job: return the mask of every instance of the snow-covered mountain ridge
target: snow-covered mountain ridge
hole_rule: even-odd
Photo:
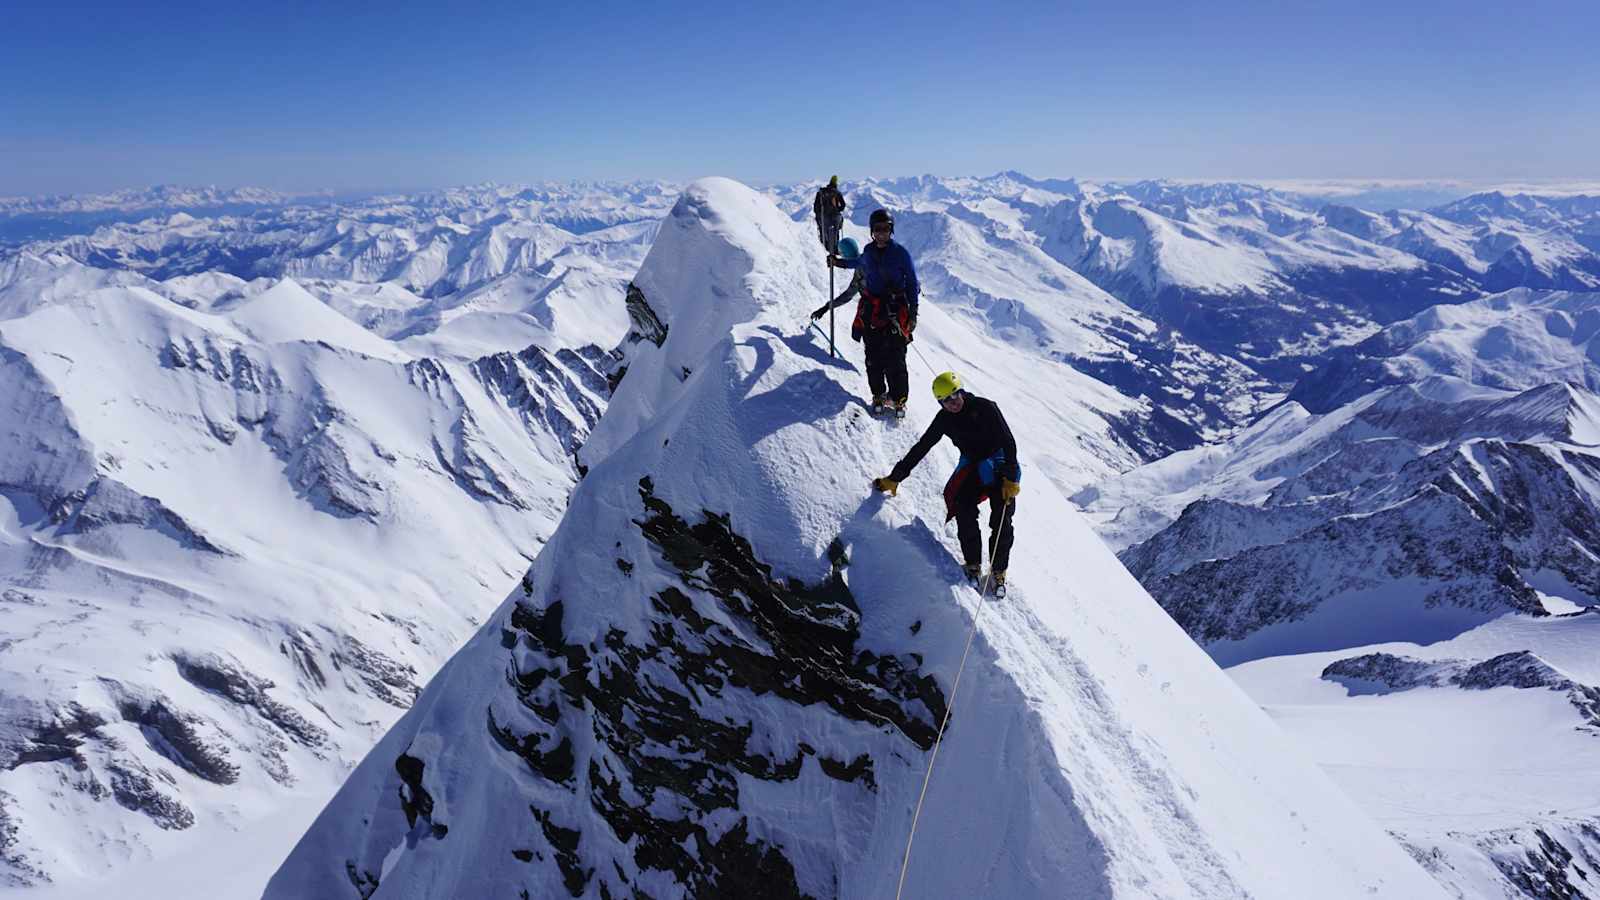
[[[1436,304],[1454,304],[1515,285],[1581,289],[1598,283],[1591,197],[1483,193],[1425,213],[1377,213],[1326,204],[1325,198],[1234,183],[1205,184],[1158,181],[1098,184],[1004,172],[988,177],[845,180],[854,229],[880,204],[900,215],[899,237],[921,259],[925,278],[937,296],[984,320],[1000,340],[1035,344],[1152,408],[1148,420],[1125,429],[1146,460],[1224,436],[1246,423],[1331,352]],[[662,182],[616,185],[486,186],[318,205],[268,207],[251,216],[167,218],[108,225],[90,234],[27,246],[34,255],[61,253],[96,267],[133,269],[163,280],[182,274],[224,272],[244,280],[292,275],[347,314],[391,337],[433,332],[487,350],[496,333],[527,343],[545,338],[543,329],[519,316],[528,299],[551,293],[593,307],[624,289],[676,189]],[[769,190],[795,219],[809,219],[813,183]]]
[[[1288,418],[1249,437],[1278,450],[1228,475],[1236,486],[1259,485],[1266,496],[1242,496],[1216,481],[1201,486],[1172,524],[1120,554],[1129,568],[1192,634],[1229,662],[1265,653],[1356,645],[1396,637],[1388,620],[1372,620],[1365,635],[1351,631],[1362,623],[1322,608],[1403,587],[1422,606],[1495,614],[1502,609],[1544,614],[1537,587],[1544,576],[1570,586],[1581,597],[1600,598],[1600,441],[1600,397],[1574,385],[1551,384],[1516,394],[1486,391],[1452,397],[1429,384],[1389,388],[1306,425]]]
[[[1288,397],[1314,412],[1327,412],[1385,385],[1419,382],[1433,375],[1442,375],[1493,388],[1520,390],[1554,382],[1568,382],[1600,391],[1600,294],[1517,289],[1467,303],[1437,307],[1392,325],[1360,343],[1334,352],[1323,365],[1298,383]]]
[[[846,184],[858,225],[875,206],[944,214],[1021,237],[1148,317],[1208,350],[1237,359],[1278,383],[1291,384],[1320,354],[1436,304],[1451,304],[1514,287],[1584,290],[1600,285],[1592,196],[1538,196],[1484,192],[1427,212],[1397,211],[1382,214],[1328,203],[1324,198],[1233,183],[1212,184],[1157,181],[1111,184],[1036,179],[1010,172],[979,179],[870,179]],[[794,189],[781,193],[801,217],[809,215],[807,190]]]
[[[77,792],[39,783],[84,763],[102,787],[133,766],[102,748],[132,742],[146,781],[74,811],[97,823],[93,835],[32,835],[18,854],[70,879],[72,863],[121,842],[112,859],[165,856],[175,841],[225,833],[293,793],[327,794],[337,769],[357,757],[514,578],[565,506],[575,448],[596,469],[667,407],[711,351],[680,343],[686,331],[726,337],[739,318],[667,315],[680,342],[666,352],[659,297],[750,294],[741,271],[722,279],[664,259],[700,260],[701,213],[674,218],[675,188],[649,185],[474,188],[335,204],[267,206],[248,215],[164,216],[0,256],[0,317],[29,342],[14,371],[26,373],[9,462],[50,471],[34,478],[43,501],[22,498],[8,540],[56,540],[76,559],[52,577],[19,555],[14,577],[71,585],[50,594],[11,581],[21,605],[85,602],[104,610],[147,600],[147,577],[211,601],[236,581],[239,607],[283,612],[224,614],[241,627],[198,628],[176,602],[127,625],[155,635],[176,619],[174,648],[141,662],[90,630],[97,619],[52,604],[0,640],[52,645],[52,672],[87,671],[97,655],[111,661],[109,678],[142,691],[131,706],[106,687],[74,709],[65,676],[50,675],[48,707],[28,706],[10,744],[33,788],[5,808],[32,829],[42,806]],[[1459,594],[1439,596],[1453,630],[1502,608],[1565,609],[1581,601],[1588,520],[1559,491],[1593,477],[1582,395],[1538,390],[1546,367],[1579,384],[1591,353],[1584,295],[1524,291],[1476,300],[1488,268],[1425,258],[1319,200],[1242,185],[1090,185],[1004,173],[989,179],[893,179],[850,184],[856,238],[873,203],[890,205],[927,285],[916,348],[939,366],[962,370],[1030,436],[1029,471],[1071,492],[1149,461],[1238,431],[1316,365],[1295,396],[1326,383],[1330,414],[1369,390],[1443,373],[1512,392],[1499,395],[1434,383],[1420,406],[1397,392],[1392,409],[1321,445],[1334,425],[1289,403],[1224,445],[1201,446],[1125,480],[1167,484],[1154,503],[1120,503],[1128,533],[1147,538],[1213,489],[1181,460],[1219,460],[1248,445],[1261,451],[1310,427],[1301,458],[1272,462],[1297,473],[1272,511],[1213,509],[1189,538],[1221,541],[1203,558],[1174,532],[1161,561],[1187,570],[1340,520],[1349,539],[1406,534],[1400,549],[1355,576],[1382,580],[1392,566],[1433,578],[1418,598],[1466,572]],[[1481,197],[1468,209],[1429,213],[1426,226],[1491,261],[1495,244],[1463,233],[1507,231],[1529,248],[1534,284],[1576,264],[1567,244],[1587,241],[1583,206],[1527,197],[1501,206]],[[766,275],[804,290],[759,336],[809,360],[803,313],[828,291],[815,242]],[[239,781],[218,787],[169,756],[149,756],[123,729],[154,729],[161,741],[192,713],[209,721],[180,758],[205,773],[212,755],[239,769]],[[278,591],[314,597],[312,665],[303,670],[262,635],[303,614]],[[117,447],[128,422],[99,408],[145,408],[146,373],[86,364],[100,356],[174,379],[138,425],[140,449]],[[775,770],[855,771],[856,759],[812,741],[798,754],[757,753]],[[1422,277],[1462,281],[1444,305],[1376,331],[1411,302],[1400,288]],[[1070,211],[1098,229],[1092,266],[1040,229]],[[232,497],[238,481],[250,512],[279,517],[294,539],[250,534],[212,497]],[[165,465],[171,472],[251,445],[248,467],[203,466],[187,495],[146,474]],[[606,391],[621,368],[599,350],[622,338],[636,309],[626,370],[664,394]],[[1222,285],[1179,322],[1139,292]],[[811,185],[768,191],[789,221],[764,226],[773,235],[809,217]],[[1215,495],[1252,508],[1284,480],[1281,473],[1250,479]],[[414,644],[402,627],[416,598],[440,626]],[[1315,597],[1351,569],[1310,567],[1302,582]],[[822,548],[800,561],[771,558],[753,557],[781,574],[820,564]],[[379,624],[371,641],[361,617],[320,610],[352,599]],[[1549,823],[1528,812],[1503,854]],[[1259,326],[1260,334],[1240,347],[1217,322]],[[821,376],[859,394],[860,371],[827,370]],[[912,357],[914,411],[925,403],[923,363]],[[809,410],[807,394],[791,390],[763,402]],[[63,464],[38,450],[60,444],[89,462]],[[693,509],[670,504],[686,529],[709,527]],[[1397,830],[1423,855],[1430,845],[1411,824]],[[806,623],[755,611],[779,633]],[[587,425],[609,401],[614,415],[590,438]],[[441,517],[456,524],[442,547],[432,539]],[[388,661],[343,647],[345,632]],[[826,567],[801,572],[813,587],[832,577]],[[1432,687],[1388,700],[1432,702]],[[1405,527],[1366,534],[1386,514]],[[1336,346],[1378,332],[1357,354]],[[97,474],[50,481],[56,467]],[[1546,647],[1508,646],[1474,660]],[[288,788],[270,773],[288,770],[300,781]],[[1329,361],[1354,356],[1346,379]],[[1373,507],[1383,491],[1403,510]],[[132,575],[101,575],[112,562]]]
[[[1045,478],[1019,502],[1015,592],[988,614],[959,696],[948,695],[973,600],[940,533],[939,474],[921,472],[892,500],[861,497],[867,478],[884,470],[914,436],[867,419],[853,393],[861,362],[851,346],[838,362],[780,327],[813,303],[812,237],[755,192],[711,178],[688,187],[636,279],[666,338],[639,344],[596,435],[596,456],[562,524],[525,579],[346,784],[268,887],[272,899],[349,891],[372,898],[480,893],[537,896],[887,896],[893,891],[935,720],[955,703],[913,852],[908,889],[913,896],[1273,896],[1293,870],[1296,896],[1444,896],[1420,868],[1285,746],[1269,723],[1138,588]],[[953,459],[943,447],[924,465],[943,470]]]
[[[68,883],[170,855],[177,845],[252,827],[293,798],[318,796],[415,692],[562,514],[576,451],[605,403],[614,362],[588,344],[611,345],[627,330],[626,289],[657,223],[626,223],[580,235],[517,214],[484,226],[477,192],[428,200],[456,210],[441,231],[473,245],[434,284],[470,286],[426,298],[393,280],[243,278],[204,267],[208,239],[226,259],[248,260],[253,249],[216,234],[215,223],[180,216],[111,230],[151,238],[100,269],[75,260],[66,245],[42,245],[0,258],[0,312],[8,382],[6,580],[19,609],[2,637],[18,666],[37,665],[6,704],[6,816],[20,836],[4,849],[10,878]],[[1080,487],[1163,451],[1173,439],[1150,401],[1122,395],[1034,345],[1010,346],[992,323],[930,301],[920,349],[1010,390],[1014,419],[1032,432],[1073,434],[1032,454],[1040,474]],[[1154,330],[1084,283],[1085,314],[1049,308],[1035,295],[1042,335],[1109,359]],[[418,254],[396,256],[398,270],[360,267],[397,233],[378,223],[412,201],[387,199],[340,239],[365,249],[334,275],[425,271]],[[821,295],[821,272],[810,257],[785,277]],[[117,642],[124,634],[165,635],[165,646],[134,652]],[[499,238],[522,233],[554,255],[546,261]],[[51,831],[50,804],[83,827]],[[344,258],[331,244],[295,265]],[[1190,378],[1200,383],[1208,365],[1189,351]],[[94,690],[76,687],[92,670]]]
[[[1580,684],[1530,651],[1516,651],[1480,661],[1460,660],[1427,661],[1385,653],[1374,653],[1348,658],[1329,664],[1322,672],[1322,678],[1342,684],[1354,693],[1398,691],[1450,685],[1469,690],[1487,690],[1499,687],[1509,687],[1522,690],[1545,689],[1564,693],[1577,712],[1581,729],[1600,732],[1600,687]]]
[[[485,599],[504,590],[556,525],[577,476],[573,457],[605,405],[610,357],[592,346],[437,358],[417,355],[356,325],[288,279],[251,294],[216,296],[196,281],[154,282],[133,273],[89,270],[68,261],[23,257],[0,269],[0,567],[6,616],[0,648],[0,881],[11,886],[99,877],[277,813],[292,799],[324,796],[416,694],[437,665],[483,617]]]
[[[267,205],[246,214],[198,216],[182,213],[103,225],[89,233],[27,244],[0,257],[68,258],[97,269],[134,271],[165,283],[179,277],[212,280],[211,293],[251,293],[253,283],[293,277],[350,317],[388,338],[426,338],[424,353],[464,354],[516,350],[535,342],[548,349],[590,343],[610,346],[626,322],[616,304],[649,244],[656,223],[673,196],[670,186],[651,183],[635,185],[548,185],[520,188],[459,189],[408,196],[379,196],[357,201]]]
[[[11,216],[26,214],[99,212],[110,211],[133,213],[162,208],[199,208],[236,205],[282,206],[294,201],[297,196],[255,187],[247,187],[228,189],[214,186],[188,187],[173,185],[159,185],[148,188],[123,190],[97,194],[72,194],[36,197],[0,197],[0,215]]]
[[[1079,493],[1076,497],[1141,581],[1189,632],[1438,878],[1461,896],[1595,897],[1589,860],[1600,858],[1600,767],[1593,766],[1600,610],[1600,400],[1590,324],[1600,321],[1600,294],[1517,290],[1465,304],[1439,307],[1392,326],[1303,381],[1292,394],[1320,407],[1316,413],[1290,400],[1225,443],[1184,451]]]

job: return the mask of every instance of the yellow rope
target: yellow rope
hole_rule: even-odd
[[[980,592],[979,604],[975,612],[973,622],[950,694],[950,700],[938,730],[915,810],[904,856],[895,900],[901,899],[909,864],[913,841],[933,769],[947,724],[953,711],[960,682],[985,604],[989,584],[992,579],[994,554],[997,549],[1000,535],[1004,531],[1006,520],[1012,509],[1012,503],[1007,501],[998,527],[992,537],[989,559],[991,566],[990,573],[985,576]]]

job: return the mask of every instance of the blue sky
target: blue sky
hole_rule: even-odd
[[[1600,173],[1600,3],[1590,2],[1066,3],[993,5],[930,0],[920,3],[717,3],[331,4],[163,4],[156,7],[19,3],[7,10],[0,47],[0,195],[102,190],[158,183],[256,185],[288,190],[426,187],[480,182],[728,175],[752,181],[796,180],[820,175],[983,174],[1009,168],[1052,177],[1591,179]]]

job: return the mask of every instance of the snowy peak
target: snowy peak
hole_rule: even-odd
[[[1510,610],[1533,614],[1600,603],[1600,485],[1593,437],[1596,395],[1573,384],[1547,384],[1513,395],[1438,379],[1381,391],[1322,416],[1287,418],[1239,437],[1207,458],[1163,461],[1181,490],[1139,501],[1160,481],[1135,471],[1084,502],[1132,505],[1117,516],[1160,528],[1165,510],[1187,503],[1171,523],[1120,555],[1133,572],[1213,655],[1231,662],[1284,652],[1327,649],[1392,640],[1437,640]],[[1190,469],[1187,482],[1173,477]]]
[[[645,423],[671,404],[714,346],[726,342],[735,326],[763,324],[771,331],[789,330],[827,290],[824,272],[804,250],[810,237],[804,228],[787,217],[767,197],[727,178],[706,178],[687,187],[664,222],[629,289],[628,305],[634,328],[624,348],[627,369],[613,397],[606,416],[582,451],[584,465],[593,466],[631,438]]]
[[[1277,381],[1299,375],[1297,360],[1368,335],[1376,326],[1435,303],[1454,302],[1478,292],[1449,270],[1359,236],[1330,228],[1313,213],[1271,193],[1236,188],[1205,190],[1193,186],[1143,185],[1138,197],[1125,193],[1095,193],[1056,205],[1027,220],[1042,249],[1129,305],[1210,351],[1238,359]],[[1317,297],[1318,316],[1309,316],[1305,301]]]
[[[1600,195],[1544,196],[1492,191],[1474,194],[1439,208],[1435,212],[1442,217],[1466,224],[1482,225],[1501,220],[1507,220],[1544,228],[1575,226],[1592,234],[1594,226],[1600,226]]]
[[[1505,440],[1534,443],[1565,442],[1591,447],[1600,446],[1600,405],[1600,396],[1570,383],[1561,382],[1536,387],[1510,398],[1487,403],[1482,411],[1473,415],[1464,425],[1462,436],[1498,437]]]
[[[154,289],[155,285],[143,277],[132,272],[92,268],[81,264],[62,254],[51,253],[41,257],[30,253],[0,256],[0,321],[23,316],[34,310],[73,296],[102,288],[118,286],[141,286]]]
[[[1328,204],[1318,210],[1318,216],[1331,228],[1367,241],[1382,243],[1395,236],[1401,229],[1392,219],[1394,214],[1386,215],[1351,206]]]
[[[938,215],[913,213],[903,217],[902,238],[918,255],[923,292],[918,337],[907,365],[957,367],[980,384],[988,378],[1015,397],[1017,419],[1044,431],[1083,433],[1081,441],[1054,444],[1038,461],[1057,483],[1079,485],[1171,446],[1196,443],[1197,432],[1162,406],[1167,402],[1189,411],[1207,431],[1242,416],[1248,372],[1175,339],[1034,249],[977,226]],[[711,179],[686,189],[627,291],[631,328],[619,350],[623,371],[607,417],[582,451],[584,465],[592,466],[631,437],[645,420],[668,408],[701,365],[701,357],[742,322],[770,335],[820,336],[820,330],[808,327],[808,314],[831,290],[813,229],[784,217],[770,198],[722,179]],[[1004,270],[986,250],[998,244],[1026,257],[1027,266]],[[841,311],[839,337],[846,359],[859,360],[859,345],[846,340],[850,310]],[[840,273],[831,286],[836,293],[848,283]],[[917,389],[914,406],[927,397]],[[852,362],[858,378],[864,363]]]
[[[1257,185],[1238,183],[1189,183],[1166,180],[1146,180],[1127,184],[1108,185],[1107,190],[1113,193],[1123,193],[1135,199],[1142,205],[1155,210],[1170,218],[1184,220],[1189,207],[1223,207],[1248,208],[1258,213],[1265,207],[1272,206],[1291,209],[1296,205],[1289,198]]]
[[[1355,346],[1335,352],[1327,363],[1301,380],[1288,396],[1315,412],[1325,412],[1383,386],[1421,381],[1435,374],[1490,388],[1519,390],[1558,381],[1600,391],[1600,294],[1516,289],[1462,304],[1435,307],[1392,325]]]
[[[1600,257],[1596,254],[1600,223],[1600,198],[1584,196],[1547,197],[1491,192],[1471,196],[1428,212],[1393,210],[1378,216],[1334,206],[1323,209],[1322,216],[1329,226],[1451,269],[1485,290],[1498,291],[1520,286],[1547,289],[1591,290],[1600,285]]]
[[[19,886],[105,875],[195,846],[196,838],[250,827],[327,793],[470,631],[554,528],[577,476],[572,457],[605,405],[604,354],[592,349],[527,349],[468,360],[413,357],[344,318],[289,279],[269,288],[219,276],[163,284],[129,272],[95,272],[63,258],[21,255],[0,275],[0,597],[7,623],[0,656],[0,806],[0,882]]]
[[[291,279],[284,279],[275,286],[243,300],[226,311],[228,319],[253,338],[264,343],[319,342],[350,349],[380,359],[403,362],[411,358],[391,344],[336,312]]]
[[[355,887],[363,893],[554,895],[873,897],[893,894],[935,722],[954,709],[917,833],[907,888],[912,895],[1057,896],[1065,883],[1097,896],[1214,896],[1271,893],[1286,867],[1301,874],[1309,896],[1440,896],[1432,880],[1311,768],[1130,579],[1045,478],[1019,514],[1011,596],[988,609],[958,696],[949,693],[974,608],[942,523],[941,479],[954,457],[941,446],[893,499],[861,496],[868,479],[886,470],[913,438],[867,417],[853,396],[855,358],[829,359],[808,336],[790,337],[770,326],[795,289],[762,278],[785,270],[808,234],[789,235],[738,186],[717,182],[692,186],[659,241],[700,252],[652,256],[639,286],[668,328],[662,345],[642,341],[601,428],[625,401],[627,424],[584,478],[561,525],[522,583],[353,775],[273,879],[266,897],[302,897]],[[729,322],[721,334],[685,334],[684,322]],[[1286,809],[1300,828],[1281,827]]]
[[[672,208],[635,281],[672,300],[661,311],[665,322],[686,321],[692,316],[710,316],[723,325],[712,333],[725,331],[734,323],[757,321],[766,312],[789,316],[806,308],[783,302],[788,296],[758,290],[794,274],[781,268],[791,257],[776,248],[785,247],[799,230],[768,198],[728,178],[707,178],[689,185]],[[715,264],[713,269],[678,267],[675,262],[686,259]]]
[[[612,342],[616,334],[592,334],[578,341],[564,324],[532,321],[542,296],[575,297],[586,307],[600,309],[623,291],[671,197],[658,185],[652,188],[554,187],[538,191],[482,190],[316,204],[204,211],[134,222],[111,220],[93,231],[25,245],[25,251],[41,256],[60,254],[94,267],[135,271],[159,281],[209,274],[230,276],[246,281],[292,277],[353,318],[385,335],[415,336],[445,330],[425,351],[448,350],[464,356],[480,351],[515,350],[534,342],[548,348]],[[499,293],[526,298],[531,310],[501,308],[479,312],[471,305],[515,278],[538,282]],[[369,284],[414,294],[410,310],[368,307]]]

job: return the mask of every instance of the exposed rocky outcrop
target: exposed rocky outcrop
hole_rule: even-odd
[[[1261,464],[1253,477],[1272,486],[1262,499],[1248,503],[1218,498],[1195,500],[1172,524],[1119,556],[1183,627],[1202,642],[1238,641],[1264,629],[1303,620],[1331,599],[1366,591],[1412,596],[1422,607],[1545,615],[1546,609],[1532,581],[1536,573],[1553,574],[1582,596],[1600,597],[1600,481],[1593,477],[1600,455],[1570,437],[1583,432],[1594,409],[1592,394],[1570,385],[1546,385],[1511,396],[1436,399],[1409,386],[1394,388],[1346,416],[1349,422],[1321,438]]]
[[[792,756],[761,749],[771,738],[757,734],[754,723],[720,722],[699,712],[700,698],[771,694],[797,706],[823,705],[845,719],[895,728],[909,741],[926,750],[946,703],[937,685],[910,660],[884,658],[856,649],[860,614],[841,574],[847,561],[836,547],[833,577],[818,586],[775,577],[724,517],[708,513],[692,525],[654,496],[647,478],[639,489],[645,515],[636,522],[674,581],[653,594],[651,639],[641,647],[616,630],[599,646],[569,645],[562,634],[564,600],[518,602],[502,628],[502,645],[508,652],[507,685],[517,698],[522,713],[487,712],[487,726],[496,743],[546,783],[582,797],[611,831],[603,840],[564,826],[548,810],[533,810],[547,849],[536,856],[555,863],[573,897],[592,890],[593,879],[607,896],[626,896],[630,886],[606,867],[582,866],[576,851],[581,841],[590,841],[589,860],[608,847],[632,847],[630,855],[640,869],[667,872],[694,896],[740,897],[759,885],[764,896],[800,897],[792,863],[781,849],[751,837],[740,814],[740,777],[781,782],[797,779],[810,757],[827,776],[875,790],[870,756],[836,761],[802,741]],[[713,595],[726,622],[707,617],[685,591]],[[582,760],[574,749],[574,726],[590,732],[579,743],[596,745]],[[725,831],[710,824],[735,815],[733,828]]]
[[[1600,735],[1600,687],[1578,683],[1530,651],[1523,650],[1504,653],[1488,659],[1476,661],[1449,659],[1427,661],[1386,653],[1371,653],[1339,660],[1324,668],[1321,678],[1343,684],[1356,693],[1384,693],[1424,687],[1456,687],[1468,690],[1485,690],[1502,687],[1530,690],[1545,689],[1564,693],[1581,718],[1579,727]]]

